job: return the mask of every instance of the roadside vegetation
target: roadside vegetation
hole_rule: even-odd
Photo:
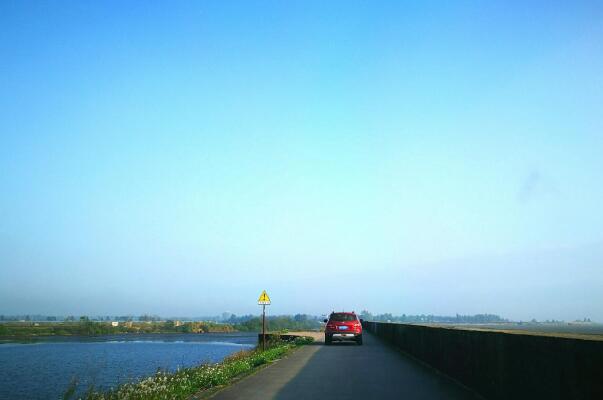
[[[85,394],[78,397],[87,400],[141,400],[186,399],[200,391],[214,388],[228,384],[235,378],[246,374],[261,366],[281,358],[294,348],[312,342],[313,338],[301,337],[292,342],[274,342],[264,351],[257,349],[235,353],[219,363],[211,364],[205,364],[195,367],[181,369],[172,373],[163,371],[159,371],[154,375],[134,383],[127,383],[109,391],[97,391],[89,387]],[[70,399],[76,396],[77,389],[75,381],[65,392],[64,399]]]

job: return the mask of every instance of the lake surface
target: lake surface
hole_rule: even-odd
[[[179,368],[193,366],[205,362],[217,362],[235,352],[253,347],[257,341],[257,333],[233,333],[229,334],[180,334],[116,335],[97,337],[58,337],[40,338],[31,343],[0,343],[0,399],[60,399],[74,376],[78,381],[78,393],[83,393],[92,383],[95,387],[106,389],[127,381],[136,380],[153,374],[159,369],[173,371]]]

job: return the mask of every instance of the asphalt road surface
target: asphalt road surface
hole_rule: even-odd
[[[331,400],[348,399],[478,399],[481,398],[446,377],[391,348],[375,337],[364,332],[364,346],[358,346],[354,343],[343,343],[326,346],[321,341],[302,347],[291,355],[218,392],[210,398],[214,400],[243,399],[247,400],[286,399],[327,399]]]

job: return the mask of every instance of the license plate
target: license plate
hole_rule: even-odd
[[[346,326],[339,326],[339,330],[346,330],[349,328]]]

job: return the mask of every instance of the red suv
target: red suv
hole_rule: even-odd
[[[325,344],[329,345],[334,341],[338,341],[351,340],[356,341],[357,345],[362,345],[362,327],[361,322],[354,312],[334,312],[330,314],[328,321],[327,319],[323,320],[326,324],[325,331]]]

